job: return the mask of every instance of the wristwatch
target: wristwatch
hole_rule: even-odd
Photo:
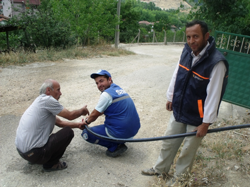
[[[89,118],[86,118],[85,121],[87,124],[91,124],[86,120]]]

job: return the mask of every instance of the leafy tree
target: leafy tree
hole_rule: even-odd
[[[167,12],[161,11],[154,11],[155,13],[155,18],[157,21],[164,20],[168,20],[168,14],[165,13]]]
[[[131,42],[130,39],[135,37],[138,32],[139,26],[139,20],[140,16],[139,12],[132,9],[132,2],[129,0],[125,1],[127,2],[122,2],[121,7],[122,22],[120,25],[120,42]]]
[[[170,21],[171,25],[175,25],[177,28],[185,26],[184,25],[180,20],[178,17],[170,17]]]
[[[249,0],[229,0],[225,1],[221,0],[198,0],[192,10],[190,14],[189,13],[189,18],[194,19],[199,19],[204,20],[209,23],[212,27],[213,31],[215,29],[227,32],[238,33],[248,35],[250,35],[250,9]]]
[[[161,8],[157,7],[156,7],[154,2],[150,2],[148,3],[143,3],[145,9],[152,10],[150,11],[157,10],[161,10]]]
[[[86,44],[87,40],[96,38],[100,35],[104,37],[114,36],[115,26],[118,22],[116,15],[116,11],[117,1],[115,0],[90,0],[92,1],[86,0],[51,0],[53,7],[53,9],[56,15],[57,19],[61,20],[65,22],[69,22],[71,30],[78,36],[80,41],[84,44]]]
[[[18,36],[17,31],[10,31],[12,32],[8,32],[9,44],[10,47],[11,45],[11,49],[15,49],[17,48],[19,44],[19,40]],[[7,45],[6,34],[5,32],[0,32],[0,51],[7,49]]]
[[[32,48],[34,51],[36,46],[48,48],[53,47],[66,47],[70,42],[71,32],[69,28],[69,24],[66,22],[62,22],[57,20],[51,8],[50,0],[43,0],[41,5],[36,8],[31,5],[27,4],[26,5],[27,8],[25,12],[19,14],[19,16],[11,19],[10,24],[17,25],[23,29],[23,31],[19,31],[21,45],[22,45],[26,48]]]
[[[150,11],[144,9],[140,10],[141,15],[140,13],[140,21],[144,21],[155,22],[156,20],[155,19],[155,15],[153,11]]]
[[[161,32],[163,30],[168,30],[166,29],[170,28],[168,15],[167,16],[166,12],[160,11],[155,11],[155,19],[157,20],[154,26],[154,29],[159,32]]]

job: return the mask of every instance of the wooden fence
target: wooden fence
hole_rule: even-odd
[[[135,38],[133,39],[131,43],[136,43],[141,44],[145,43],[150,44],[161,44],[166,45],[169,43],[185,43],[186,41],[185,32],[168,31],[167,33],[164,29],[162,32],[155,32],[153,29],[152,32],[145,33],[141,33],[141,32],[140,28],[139,31]]]

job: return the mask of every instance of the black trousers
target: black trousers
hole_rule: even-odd
[[[60,130],[56,133],[55,134],[51,134],[48,140],[48,141],[43,147],[39,148],[34,148],[29,151],[25,153],[20,152],[17,148],[17,150],[21,157],[30,162],[34,164],[42,164],[45,169],[51,168],[54,165],[59,162],[60,157],[61,158],[65,151],[67,147],[70,143],[74,136],[74,131],[69,127],[64,127],[64,128]]]

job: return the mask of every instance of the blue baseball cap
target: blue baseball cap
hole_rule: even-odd
[[[108,71],[100,69],[101,70],[99,70],[95,73],[93,73],[89,76],[94,79],[99,76],[101,76],[108,75],[106,76],[111,77],[111,75]]]

